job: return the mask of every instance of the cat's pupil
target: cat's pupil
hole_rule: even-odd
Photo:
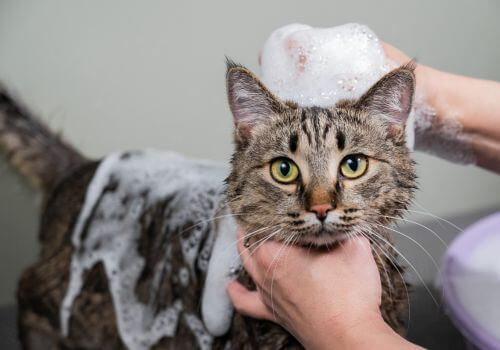
[[[359,166],[359,162],[358,159],[354,158],[348,158],[347,160],[347,164],[352,171],[355,172],[356,172]]]
[[[289,173],[291,168],[289,163],[284,161],[282,161],[280,165],[280,171],[283,176],[287,176]]]

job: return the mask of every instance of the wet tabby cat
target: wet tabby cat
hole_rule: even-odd
[[[39,261],[22,274],[18,291],[20,337],[25,349],[176,349],[200,348],[205,349],[285,349],[302,348],[292,336],[275,324],[244,317],[227,308],[220,312],[214,311],[224,298],[224,287],[220,282],[236,271],[224,254],[234,248],[234,226],[224,226],[226,218],[233,218],[255,237],[289,240],[304,246],[326,246],[358,234],[368,235],[380,271],[383,290],[381,310],[385,320],[396,330],[403,332],[407,299],[406,285],[385,228],[411,201],[415,185],[414,164],[405,145],[404,126],[411,108],[414,88],[413,68],[405,65],[387,74],[357,101],[342,101],[330,108],[302,107],[292,102],[279,100],[246,68],[229,62],[227,76],[229,105],[235,120],[235,147],[230,173],[223,185],[224,169],[212,164],[187,160],[171,153],[145,152],[126,152],[112,155],[100,161],[89,160],[51,133],[5,92],[0,89],[0,142],[9,161],[44,192],[40,234],[42,249]],[[243,271],[238,278],[250,287],[252,283]],[[202,311],[207,315],[200,315],[200,302],[204,292]],[[234,215],[227,214],[227,206]]]

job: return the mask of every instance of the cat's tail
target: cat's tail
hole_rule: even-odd
[[[86,162],[85,158],[68,144],[63,141],[59,135],[53,133],[39,120],[10,95],[6,89],[0,85],[0,150],[4,151],[7,161],[35,186],[48,193],[52,190],[60,179],[70,170]]]

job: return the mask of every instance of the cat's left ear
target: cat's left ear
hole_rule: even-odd
[[[229,104],[234,120],[236,128],[236,134],[238,138],[246,139],[250,137],[253,129],[256,125],[265,121],[270,115],[282,113],[286,109],[286,105],[273,95],[251,71],[244,67],[236,64],[229,60],[227,62],[227,72],[226,76],[227,82],[227,92]]]
[[[414,72],[415,66],[413,62],[408,63],[386,74],[361,97],[356,104],[356,107],[366,110],[375,117],[381,118],[388,123],[388,135],[397,138],[404,137],[405,124],[411,110],[415,88],[415,77]]]

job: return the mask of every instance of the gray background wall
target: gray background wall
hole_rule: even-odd
[[[15,91],[56,130],[61,130],[68,139],[89,156],[100,157],[113,150],[149,147],[177,150],[187,155],[226,161],[231,151],[230,136],[232,124],[225,97],[224,76],[224,54],[257,70],[257,52],[271,31],[285,24],[297,22],[326,27],[354,21],[367,24],[384,40],[400,48],[423,63],[445,70],[481,78],[500,80],[500,20],[500,3],[494,0],[398,1],[255,1],[148,1],[100,0],[74,1],[0,0],[0,79]],[[416,154],[421,188],[416,201],[435,215],[446,216],[488,208],[500,209],[500,177],[473,167],[458,166],[426,155]],[[4,163],[0,163],[0,304],[12,302],[16,280],[21,270],[36,258],[37,197]]]

